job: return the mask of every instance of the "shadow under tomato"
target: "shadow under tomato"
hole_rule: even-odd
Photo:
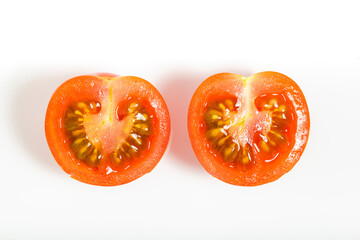
[[[178,161],[194,169],[201,170],[201,166],[196,157],[191,146],[187,128],[187,114],[191,98],[196,89],[204,79],[204,76],[187,73],[177,73],[173,74],[169,74],[163,82],[163,86],[159,86],[159,89],[167,104],[170,113],[171,123],[171,138],[169,148],[169,153],[175,156]]]
[[[12,102],[12,112],[11,116],[15,134],[19,141],[19,143],[37,163],[52,171],[58,169],[58,166],[52,156],[46,141],[44,127],[45,119],[45,115],[48,103],[53,93],[60,84],[72,76],[78,75],[77,73],[66,71],[61,71],[57,69],[43,69],[33,68],[29,69],[25,68],[17,74],[11,80],[19,83],[16,87],[14,94],[14,98]]]

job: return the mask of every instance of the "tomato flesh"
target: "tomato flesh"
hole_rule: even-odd
[[[122,184],[135,180],[154,168],[164,153],[169,139],[170,127],[170,120],[166,104],[158,91],[148,82],[138,77],[121,77],[111,74],[101,74],[90,76],[80,76],[69,80],[58,88],[51,99],[48,108],[45,123],[45,130],[50,149],[59,165],[74,178],[83,182],[96,185],[110,186]]]
[[[223,181],[237,185],[252,186],[267,183],[277,179],[292,168],[298,160],[306,145],[309,129],[309,115],[305,99],[299,87],[289,78],[279,73],[273,72],[264,72],[248,77],[227,73],[214,75],[203,82],[195,92],[189,107],[188,124],[189,136],[196,155],[200,162],[208,172]]]

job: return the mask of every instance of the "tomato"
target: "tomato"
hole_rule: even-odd
[[[151,171],[157,164],[165,152],[169,140],[170,128],[170,120],[167,107],[162,97],[155,87],[145,80],[137,77],[129,76],[122,77],[112,74],[99,74],[80,76],[71,79],[62,84],[54,93],[47,108],[45,123],[45,131],[48,144],[55,159],[65,172],[75,179],[82,182],[95,185],[112,186],[127,183],[136,179]]]
[[[308,139],[310,125],[309,112],[305,98],[299,86],[287,76],[276,72],[261,72],[248,77],[230,73],[222,73],[214,75],[205,80],[196,90],[191,100],[188,112],[188,131],[192,146],[196,156],[206,171],[218,179],[231,184],[245,186],[256,186],[274,181],[292,169],[298,161],[304,150]]]

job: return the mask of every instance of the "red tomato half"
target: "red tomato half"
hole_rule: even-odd
[[[158,163],[165,151],[169,140],[170,128],[170,120],[167,107],[162,97],[155,87],[148,82],[140,78],[131,76],[121,77],[111,74],[99,74],[75,77],[62,84],[54,93],[49,103],[46,115],[45,124],[46,137],[51,151],[55,159],[62,168],[75,179],[88,184],[107,186],[120,185],[134,180],[151,171]]]
[[[249,186],[259,185],[274,181],[292,169],[304,151],[308,138],[310,125],[309,112],[305,98],[301,90],[295,82],[285,75],[275,72],[261,72],[249,77],[245,77],[230,73],[221,73],[210,77],[201,84],[193,95],[188,112],[188,130],[192,146],[199,161],[208,172],[215,177],[225,182],[236,185]]]

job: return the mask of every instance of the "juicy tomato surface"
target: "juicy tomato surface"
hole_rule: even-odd
[[[158,163],[165,151],[169,140],[170,130],[170,120],[167,107],[162,97],[155,87],[145,80],[137,77],[129,76],[122,77],[112,74],[105,73],[99,74],[79,76],[71,79],[62,84],[54,93],[47,108],[45,123],[45,132],[49,147],[55,159],[65,172],[75,179],[85,183],[104,186],[114,186],[130,182],[150,172]]]
[[[310,125],[309,112],[305,98],[299,86],[287,76],[276,72],[260,72],[249,77],[228,73],[222,73],[214,75],[205,80],[196,90],[191,100],[188,113],[188,131],[192,146],[196,156],[206,171],[218,179],[231,184],[245,186],[256,186],[274,181],[292,169],[304,151],[308,138]]]

